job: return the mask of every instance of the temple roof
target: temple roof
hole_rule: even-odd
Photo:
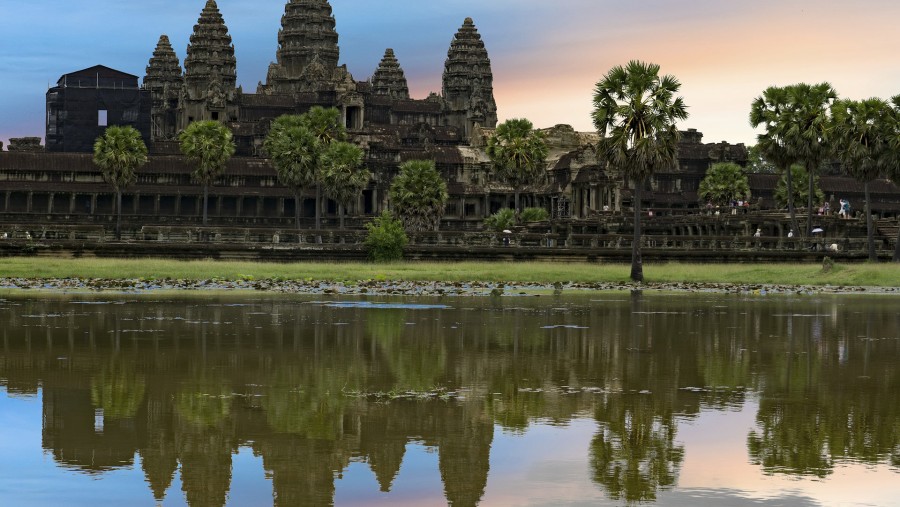
[[[408,85],[403,71],[392,49],[388,47],[372,79],[372,83],[373,93],[379,95],[387,95],[394,98],[403,99],[409,99],[409,94]]]
[[[191,35],[184,64],[185,68],[185,78],[189,80],[195,79],[202,80],[210,79],[216,76],[220,77],[224,85],[233,87],[236,82],[236,62],[232,40],[215,0],[208,0]]]
[[[153,53],[146,68],[146,75],[144,78],[144,87],[151,88],[163,87],[167,82],[178,85],[182,80],[182,69],[179,60],[172,47],[167,35],[161,35],[156,48]]]

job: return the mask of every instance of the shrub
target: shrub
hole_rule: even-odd
[[[520,216],[522,222],[533,222],[544,221],[549,219],[549,214],[547,210],[543,208],[535,207],[530,207],[523,210]]]
[[[490,229],[498,231],[511,228],[515,223],[515,212],[509,208],[502,208],[497,212],[484,220],[485,225]]]
[[[371,222],[365,225],[369,233],[365,241],[365,245],[370,259],[377,262],[387,262],[403,259],[403,249],[407,243],[408,239],[401,222],[392,216],[390,212],[386,210]]]

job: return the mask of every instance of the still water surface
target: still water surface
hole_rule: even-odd
[[[325,300],[299,296],[41,295],[0,295],[0,505],[32,506],[173,505],[207,506],[532,505],[900,505],[900,302],[894,297],[842,296],[763,296],[602,293],[587,296],[414,299],[365,298]]]

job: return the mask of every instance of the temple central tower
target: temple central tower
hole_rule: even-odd
[[[446,111],[448,123],[461,129],[466,139],[470,137],[476,124],[489,128],[495,127],[497,123],[497,108],[493,94],[493,79],[490,60],[484,44],[471,18],[466,18],[463,25],[454,37],[449,48],[443,75],[443,97],[446,102]]]
[[[272,94],[288,94],[305,91],[317,91],[328,88],[337,78],[339,54],[338,38],[331,6],[328,0],[290,0],[286,5],[278,36],[278,48],[276,54],[276,62],[270,63],[266,85],[260,85],[260,92]]]
[[[185,61],[184,85],[179,116],[179,130],[184,129],[190,122],[203,120],[232,121],[237,119],[237,106],[235,102],[236,88],[236,61],[232,40],[215,0],[208,0],[190,38]]]

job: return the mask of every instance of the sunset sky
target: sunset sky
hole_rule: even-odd
[[[370,78],[386,48],[393,48],[406,74],[413,98],[423,98],[431,91],[440,92],[444,60],[450,41],[466,17],[473,18],[491,57],[500,120],[525,116],[540,128],[565,123],[585,132],[593,129],[590,116],[593,86],[611,67],[635,59],[654,62],[679,79],[690,116],[680,127],[700,129],[706,142],[754,143],[756,133],[747,122],[749,104],[766,86],[827,81],[845,98],[889,97],[900,93],[900,29],[900,3],[896,0],[764,0],[744,1],[700,0],[679,3],[672,0],[617,1],[609,0],[456,0],[441,2],[414,0],[331,0],[340,38],[341,60],[358,81]],[[11,0],[4,3],[0,26],[0,138],[5,144],[9,137],[44,136],[45,92],[62,74],[101,64],[142,77],[159,35],[167,33],[183,65],[188,39],[206,0],[78,0]],[[265,80],[266,68],[275,57],[278,29],[286,0],[218,0],[218,4],[235,44],[239,82],[246,92],[255,92],[257,82]]]

